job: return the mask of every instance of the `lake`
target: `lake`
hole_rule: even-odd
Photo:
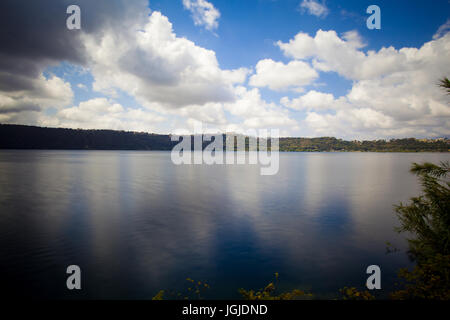
[[[274,272],[280,273],[279,289],[284,290],[299,288],[309,290],[320,298],[334,297],[343,286],[364,287],[367,278],[366,267],[373,264],[381,266],[382,295],[392,289],[397,270],[411,265],[407,257],[405,235],[399,235],[393,229],[398,223],[392,206],[420,193],[418,179],[408,171],[412,162],[436,162],[450,160],[450,154],[426,153],[280,153],[279,173],[273,176],[261,176],[258,165],[172,165],[169,152],[119,151],[49,151],[1,150],[0,155],[0,231],[2,291],[12,297],[56,298],[149,299],[162,289],[185,295],[188,285],[186,278],[207,282],[211,287],[202,296],[206,298],[239,298],[238,288],[257,289],[272,281]],[[66,268],[70,265],[79,265],[82,273],[82,291],[69,291],[66,287]],[[386,254],[387,240],[399,249],[396,253]]]

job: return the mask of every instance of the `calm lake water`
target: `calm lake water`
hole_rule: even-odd
[[[411,265],[405,253],[406,243],[393,229],[397,222],[392,206],[418,194],[420,190],[416,177],[408,172],[412,162],[450,160],[449,154],[369,153],[280,153],[280,172],[274,176],[261,176],[258,165],[172,165],[169,152],[91,151],[4,151],[0,152],[0,231],[2,291],[11,296],[42,298],[104,298],[149,299],[162,289],[185,293],[187,286],[186,277],[209,282],[211,288],[203,295],[207,298],[239,298],[238,287],[259,289],[273,279],[274,272],[279,272],[281,290],[299,288],[308,289],[322,298],[332,297],[343,286],[365,286],[367,265],[375,264],[381,267],[383,293],[392,288],[397,268]],[[66,290],[66,267],[73,264],[80,265],[82,272],[82,290],[75,292]],[[386,255],[387,240],[403,251]]]

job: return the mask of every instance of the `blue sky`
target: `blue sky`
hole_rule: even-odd
[[[450,2],[446,0],[433,1],[432,7],[429,1],[409,0],[382,1],[364,0],[329,1],[324,2],[331,12],[325,17],[316,17],[300,10],[300,0],[221,0],[211,1],[221,14],[219,27],[215,32],[218,36],[202,28],[196,27],[180,1],[155,0],[150,3],[151,9],[160,11],[170,18],[177,35],[186,37],[201,46],[215,51],[221,67],[228,69],[238,68],[244,66],[251,67],[263,58],[271,58],[275,60],[288,61],[274,44],[278,40],[287,41],[300,31],[313,35],[318,29],[335,31],[341,33],[351,30],[357,30],[368,44],[365,50],[378,50],[383,47],[419,47],[432,38],[438,28],[446,22],[450,15]],[[369,30],[366,26],[366,20],[369,16],[366,12],[367,7],[376,3],[382,11],[382,30]],[[342,79],[336,84],[336,76],[324,75],[322,79],[333,94],[343,95],[351,87],[351,83]]]
[[[182,0],[124,1],[118,0],[105,12],[108,3],[100,1],[96,8],[80,0],[81,14],[101,15],[113,22],[95,25],[95,20],[86,22],[95,26],[70,33],[83,49],[81,63],[70,58],[41,62],[42,79],[35,76],[36,87],[48,88],[47,96],[35,97],[35,93],[21,91],[23,96],[3,92],[4,101],[13,101],[5,109],[15,111],[0,113],[0,121],[4,122],[87,128],[106,128],[157,132],[161,133],[190,132],[196,123],[222,131],[239,131],[262,128],[277,128],[285,135],[319,136],[331,135],[349,139],[409,137],[437,137],[450,135],[448,100],[435,85],[437,78],[450,75],[449,50],[450,0],[427,1],[303,0]],[[374,4],[381,8],[381,30],[370,30],[366,27],[367,7]],[[30,102],[37,105],[17,113],[18,107]]]
[[[357,30],[367,40],[367,50],[377,50],[384,46],[393,46],[397,48],[408,46],[417,47],[430,40],[440,26],[444,24],[449,17],[450,7],[450,2],[446,0],[433,1],[431,6],[429,1],[411,0],[379,1],[367,0],[326,1],[325,3],[331,12],[325,17],[317,17],[301,11],[299,5],[302,0],[221,0],[211,1],[221,14],[219,27],[215,32],[218,36],[193,24],[188,12],[184,9],[181,1],[154,0],[150,2],[150,9],[160,11],[170,19],[177,35],[186,37],[201,46],[215,51],[222,68],[235,68],[253,65],[259,60],[264,58],[283,59],[284,55],[272,44],[278,40],[287,41],[300,31],[313,34],[319,29],[328,30],[334,30],[339,33],[351,30]],[[382,30],[369,30],[366,26],[367,17],[366,8],[374,3],[381,7],[382,14]]]

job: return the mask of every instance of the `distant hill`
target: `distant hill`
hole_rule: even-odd
[[[55,128],[49,128],[19,125],[0,125],[0,149],[72,149],[95,150],[171,150],[176,143],[170,141],[170,136],[144,133],[109,130],[90,130]]]
[[[169,135],[164,135],[135,132],[108,130],[90,130],[55,128],[48,128],[32,126],[0,124],[0,149],[66,149],[97,150],[170,150],[179,142],[172,142]],[[318,138],[280,138],[280,151],[319,151],[366,152],[450,152],[450,140],[445,138],[434,140],[408,138],[404,139],[365,141],[347,141],[331,137],[322,137]]]
[[[361,141],[347,141],[331,137],[323,137],[319,138],[284,138],[280,139],[280,150],[287,151],[336,151],[359,152],[450,152],[450,139],[445,139],[434,140],[428,139],[419,139],[412,138],[385,140]]]

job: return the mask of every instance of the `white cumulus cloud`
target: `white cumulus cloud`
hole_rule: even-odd
[[[303,0],[300,4],[300,8],[305,11],[312,15],[319,17],[324,17],[328,15],[329,11],[324,2],[321,3],[317,1],[313,0]]]
[[[434,40],[439,38],[441,37],[450,31],[450,19],[446,19],[448,20],[442,25],[441,25],[433,36],[433,38]]]
[[[229,132],[231,127],[235,131],[239,128],[243,129],[258,128],[275,128],[282,129],[289,131],[297,126],[297,122],[291,118],[288,111],[273,103],[269,103],[263,100],[258,89],[256,88],[249,90],[243,86],[236,88],[237,101],[225,104],[225,109],[233,115],[242,119],[242,122],[237,126],[232,126],[228,128]]]
[[[85,36],[85,45],[90,57],[90,69],[95,79],[93,89],[107,93],[118,88],[135,97],[139,103],[146,107],[152,108],[173,109],[181,108],[190,105],[202,105],[208,103],[234,101],[234,84],[244,82],[249,71],[244,68],[233,70],[222,70],[219,65],[214,51],[197,46],[192,41],[176,36],[168,19],[159,12],[154,11],[145,24],[138,29],[124,30],[123,33],[104,31],[102,38]]]
[[[62,109],[52,116],[42,115],[38,118],[38,123],[43,126],[76,128],[85,129],[103,129],[126,130],[151,132],[155,131],[155,125],[165,120],[165,118],[161,116],[143,109],[126,108],[115,102],[105,98],[96,98],[81,102],[78,106]]]
[[[256,74],[250,77],[249,84],[256,87],[268,87],[273,90],[279,90],[292,89],[301,90],[303,86],[309,85],[318,77],[318,73],[307,63],[302,61],[292,61],[287,64],[280,62],[276,62],[271,59],[265,59],[259,61],[256,66]]]
[[[450,74],[450,65],[447,60],[450,55],[450,32],[417,48],[402,48],[384,47],[377,51],[363,52],[364,44],[359,36],[353,32],[344,34],[340,38],[335,31],[326,31],[318,30],[314,38],[304,33],[299,33],[287,43],[278,42],[278,45],[287,57],[302,61],[311,60],[314,68],[322,72],[333,72],[353,81],[351,90],[344,96],[337,98],[330,95],[311,91],[300,97],[293,99],[283,98],[281,102],[288,107],[309,112],[302,125],[309,127],[315,135],[337,135],[343,137],[364,137],[368,138],[413,136],[418,137],[430,137],[450,135],[450,107],[448,103],[448,97],[436,84],[439,79]]]
[[[334,109],[338,106],[332,94],[319,92],[312,90],[298,98],[290,100],[289,98],[285,97],[281,98],[281,103],[287,107],[297,110],[327,110]]]
[[[219,24],[218,20],[220,17],[220,12],[215,8],[213,4],[205,0],[183,0],[183,4],[184,8],[190,11],[195,25],[204,26],[208,30],[212,30],[217,29]]]
[[[0,121],[5,122],[20,122],[21,113],[24,113],[27,120],[31,121],[35,116],[34,112],[44,111],[49,108],[54,108],[59,109],[70,104],[73,98],[73,92],[70,83],[66,82],[62,79],[53,75],[46,79],[42,74],[33,79],[27,79],[27,86],[17,90],[0,90]]]

